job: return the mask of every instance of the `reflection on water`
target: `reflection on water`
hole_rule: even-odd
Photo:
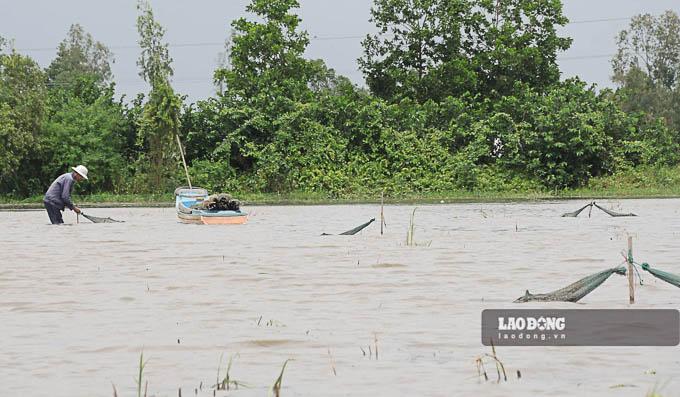
[[[578,201],[511,204],[474,204],[419,206],[415,219],[415,248],[404,245],[412,206],[386,206],[387,233],[380,237],[378,221],[356,236],[319,236],[323,232],[341,232],[380,215],[378,206],[259,207],[246,225],[206,226],[177,224],[173,209],[92,209],[93,214],[127,221],[121,224],[82,223],[69,227],[50,227],[45,212],[0,212],[2,259],[0,270],[0,358],[0,395],[61,396],[111,396],[113,382],[121,396],[135,395],[135,380],[140,350],[149,361],[146,370],[150,394],[162,396],[192,395],[202,382],[198,395],[212,396],[220,357],[235,356],[230,375],[251,387],[228,392],[234,396],[263,396],[274,382],[285,360],[290,358],[283,381],[282,396],[469,395],[595,395],[642,396],[656,385],[668,384],[661,390],[672,396],[679,388],[680,357],[678,348],[498,348],[498,353],[511,374],[521,369],[522,380],[513,377],[507,384],[479,383],[474,359],[489,350],[481,345],[479,324],[483,308],[553,307],[628,308],[627,278],[614,275],[579,304],[557,303],[512,304],[524,291],[549,292],[594,272],[619,264],[628,233],[635,237],[634,256],[671,272],[680,273],[679,200],[628,200],[606,204],[641,215],[636,218],[611,218],[599,211],[576,218],[558,217],[584,204]],[[680,290],[644,274],[646,284],[638,290],[636,308],[679,308]],[[377,346],[379,359],[368,354]],[[65,221],[76,222],[69,212]]]

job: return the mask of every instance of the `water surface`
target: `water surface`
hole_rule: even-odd
[[[558,303],[512,304],[527,288],[534,292],[549,292],[597,271],[620,264],[628,235],[634,235],[634,257],[680,275],[680,200],[625,200],[604,202],[609,209],[640,214],[634,218],[612,218],[594,208],[591,219],[585,210],[578,219],[558,217],[583,205],[582,201],[494,204],[421,205],[415,213],[415,248],[404,244],[412,206],[386,206],[386,233],[381,237],[378,221],[356,236],[320,236],[321,232],[340,233],[379,215],[378,205],[254,207],[246,225],[207,226],[178,224],[173,209],[92,209],[90,214],[124,220],[122,224],[81,224],[57,227],[49,226],[45,211],[0,212],[0,243],[3,255],[0,267],[0,396],[111,396],[114,383],[120,397],[136,395],[135,380],[140,351],[144,350],[149,396],[177,396],[180,386],[184,396],[212,396],[220,357],[234,356],[231,377],[251,387],[216,395],[265,396],[288,358],[281,396],[321,396],[582,395],[643,396],[657,385],[666,396],[680,395],[680,348],[659,347],[498,347],[498,354],[511,375],[508,383],[483,382],[478,379],[475,358],[491,351],[480,344],[480,311],[486,308],[629,308],[627,278],[615,275],[578,304]],[[636,308],[679,308],[679,289],[643,273],[645,285],[638,290]],[[487,366],[491,380],[496,380],[495,368]],[[76,223],[72,213],[66,213],[65,222]]]

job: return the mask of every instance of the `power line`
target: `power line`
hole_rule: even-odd
[[[558,57],[558,60],[562,61],[567,60],[577,60],[590,59],[607,58],[611,58],[615,56],[617,54],[593,54],[593,55],[571,56],[562,57]]]
[[[565,25],[578,24],[582,24],[595,23],[606,22],[623,21],[630,20],[634,17],[621,17],[617,18],[607,18],[597,19],[583,20],[571,21]]]
[[[326,36],[312,35],[310,37],[310,41],[323,41],[346,40],[363,39],[367,35],[339,35],[335,36],[331,35]],[[209,42],[197,42],[169,44],[169,48],[184,48],[199,47],[220,46],[224,46],[225,41],[217,42],[207,41]],[[598,23],[609,22],[624,21],[632,19],[634,17],[619,17],[615,18],[606,18],[583,20],[570,21],[565,25]],[[38,47],[34,48],[18,48],[17,51],[28,52],[55,51],[56,47]],[[140,49],[139,45],[114,45],[107,48],[114,50],[127,49]]]

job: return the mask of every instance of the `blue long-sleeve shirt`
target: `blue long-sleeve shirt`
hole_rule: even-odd
[[[71,173],[65,173],[56,178],[50,186],[44,196],[44,201],[48,202],[62,210],[67,207],[73,211],[74,206],[71,200],[71,193],[74,183],[74,179]]]

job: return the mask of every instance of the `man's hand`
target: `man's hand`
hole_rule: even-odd
[[[74,209],[73,209],[76,214],[80,214],[82,212],[80,208],[75,206],[74,205]]]

